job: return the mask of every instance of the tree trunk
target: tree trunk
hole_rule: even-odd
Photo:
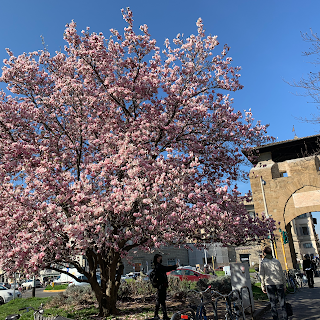
[[[99,316],[108,316],[112,314],[114,315],[119,313],[119,312],[116,306],[117,298],[117,294],[119,286],[116,281],[108,281],[107,286],[105,292],[98,284],[98,283],[95,285],[91,285],[92,289],[94,292],[98,302],[99,306]]]
[[[119,312],[116,306],[118,290],[120,285],[121,277],[124,267],[121,261],[119,254],[115,254],[111,252],[108,257],[103,256],[99,255],[97,260],[99,263],[101,274],[101,284],[99,285],[95,278],[94,282],[89,281],[99,304],[99,316],[106,316],[118,314]]]

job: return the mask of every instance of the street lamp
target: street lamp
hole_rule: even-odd
[[[266,185],[266,180],[265,182],[262,178],[262,176],[260,176],[260,182],[262,193],[263,200],[265,211],[266,217],[269,218],[269,216],[266,201],[265,197],[264,188],[263,186]],[[273,256],[277,258],[277,252],[275,252],[273,244],[271,237],[270,231],[269,230],[270,242],[270,243],[272,251]]]

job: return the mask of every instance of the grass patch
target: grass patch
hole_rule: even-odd
[[[41,303],[45,304],[49,298],[22,298],[18,299],[12,300],[8,303],[4,304],[0,306],[0,319],[5,319],[7,315],[20,313],[23,311],[19,311],[19,309],[27,307],[32,307],[36,309],[38,309],[39,308]],[[26,320],[28,319],[33,320],[33,314],[32,310],[22,315],[21,320]]]
[[[215,271],[215,274],[218,276],[225,276],[225,271],[221,271],[223,270],[219,271]]]
[[[0,319],[5,319],[7,315],[14,314],[18,314],[24,311],[19,311],[19,309],[27,307],[32,307],[38,309],[43,302],[44,306],[44,316],[53,315],[57,316],[58,315],[66,317],[71,319],[84,320],[88,320],[91,315],[95,315],[98,313],[98,309],[94,307],[90,307],[77,310],[72,306],[68,309],[54,307],[46,308],[46,304],[51,300],[50,296],[49,298],[25,298],[17,299],[13,300],[6,304],[0,305]],[[22,313],[20,320],[33,320],[34,318],[32,309],[27,313]]]
[[[249,271],[249,273],[255,273],[256,271],[254,268],[250,268]]]
[[[52,285],[47,285],[45,289],[46,290],[63,290],[67,288],[68,286],[68,284],[63,284],[59,285],[54,285],[54,287],[50,286]]]
[[[263,293],[261,289],[261,284],[257,282],[257,283],[252,284],[252,291],[254,300],[268,300],[268,298],[267,294]]]

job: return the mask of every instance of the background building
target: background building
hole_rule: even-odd
[[[163,265],[173,265],[179,262],[182,267],[187,265],[194,266],[199,265],[201,269],[207,264],[214,268],[228,265],[232,262],[236,262],[236,254],[235,247],[223,247],[219,242],[214,244],[207,244],[206,249],[197,249],[194,244],[188,244],[188,249],[182,247],[180,248],[172,246],[164,247],[150,253],[139,250],[131,253],[132,255],[131,259],[124,259],[124,274],[131,272],[143,271],[146,272],[153,268],[153,258],[156,253],[159,253],[163,256]]]
[[[304,254],[312,254],[318,257],[319,253],[319,241],[317,233],[315,231],[315,224],[317,224],[317,219],[313,218],[311,213],[305,213],[293,219],[290,223],[291,225],[291,231],[295,252],[297,256],[297,260],[302,261]]]

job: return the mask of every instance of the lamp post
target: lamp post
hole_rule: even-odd
[[[36,284],[34,283],[36,283],[35,276],[33,276],[33,280],[32,284],[33,282],[32,289],[32,297],[35,297]]]
[[[13,296],[13,301],[15,299],[15,295],[16,285],[16,273],[14,273],[14,281]]]
[[[260,176],[260,182],[262,194],[263,200],[265,211],[266,217],[269,218],[269,216],[266,202],[264,190],[264,187],[263,187],[266,183],[262,178],[262,176]],[[273,241],[272,241],[270,232],[269,230],[270,243],[272,251],[273,256],[277,258],[278,258],[276,249],[275,249],[273,245]]]

